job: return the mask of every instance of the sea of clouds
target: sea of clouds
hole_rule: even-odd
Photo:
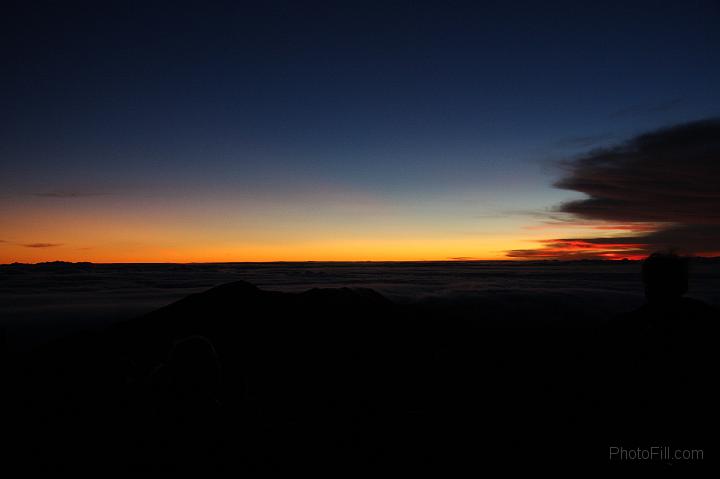
[[[639,262],[407,262],[332,263],[312,262],[305,263],[143,264],[57,264],[0,266],[0,316],[6,344],[11,349],[19,349],[79,330],[103,328],[111,323],[143,314],[187,296],[227,282],[244,280],[270,290],[301,291],[312,288],[357,287],[372,288],[398,303],[412,303],[440,307],[462,305],[477,311],[477,319],[531,318],[583,320],[606,319],[618,313],[636,308],[644,302]],[[720,264],[694,264],[690,295],[720,307]]]

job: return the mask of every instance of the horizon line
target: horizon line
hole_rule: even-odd
[[[571,259],[551,258],[544,258],[542,259],[464,259],[424,260],[298,260],[294,261],[282,260],[258,261],[212,261],[190,262],[145,262],[141,261],[131,262],[107,262],[54,260],[52,261],[0,263],[0,266],[56,264],[82,264],[105,265],[126,265],[130,264],[145,265],[192,265],[215,264],[250,264],[305,263],[457,263],[490,262],[520,263],[527,262],[632,262],[643,261],[639,259],[621,258],[616,259],[590,258]],[[714,259],[720,256],[704,257],[698,256],[694,258]]]

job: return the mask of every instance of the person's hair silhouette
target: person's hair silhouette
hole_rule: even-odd
[[[186,399],[205,400],[215,400],[219,388],[220,374],[220,367],[217,355],[211,341],[202,336],[191,336],[176,341],[170,354],[169,363],[171,378],[175,392]]]
[[[647,301],[651,303],[674,301],[682,297],[688,291],[689,266],[689,262],[688,258],[679,256],[672,252],[656,252],[647,257],[642,266],[642,277]]]

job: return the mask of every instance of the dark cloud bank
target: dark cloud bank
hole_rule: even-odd
[[[682,124],[640,135],[618,146],[596,149],[563,164],[567,171],[565,177],[556,183],[556,187],[586,194],[587,198],[562,204],[557,210],[581,222],[596,221],[602,230],[602,224],[620,225],[623,229],[637,233],[621,237],[606,237],[549,239],[543,242],[543,247],[532,250],[512,250],[507,255],[518,258],[602,258],[637,257],[659,249],[674,249],[682,253],[700,255],[720,255],[720,118]]]

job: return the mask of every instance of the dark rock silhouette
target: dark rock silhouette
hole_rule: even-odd
[[[167,363],[157,368],[151,376],[152,392],[155,397],[154,416],[157,422],[156,438],[158,449],[155,454],[158,461],[167,465],[180,465],[185,469],[192,466],[201,468],[207,466],[218,446],[217,433],[220,427],[221,415],[220,385],[221,381],[221,370],[217,355],[212,344],[207,338],[200,336],[191,336],[174,341]]]
[[[420,472],[484,471],[492,464],[538,467],[586,463],[607,465],[607,448],[618,441],[659,440],[676,437],[702,439],[714,395],[705,387],[710,381],[694,373],[711,367],[699,362],[699,369],[677,370],[669,383],[649,376],[641,388],[634,375],[645,357],[677,361],[660,347],[656,356],[648,356],[645,344],[657,345],[644,326],[656,311],[653,300],[637,314],[622,317],[608,325],[575,319],[573,328],[566,321],[550,322],[526,318],[484,323],[481,311],[442,305],[431,307],[395,304],[370,289],[315,289],[299,293],[265,291],[245,282],[233,282],[191,296],[132,321],[123,322],[101,332],[67,338],[15,359],[8,369],[5,410],[14,418],[5,430],[15,439],[11,457],[37,468],[93,468],[105,463],[123,469],[267,472],[310,470],[396,470]],[[692,413],[677,409],[662,410],[658,429],[646,412],[679,400],[697,405]],[[704,350],[699,335],[688,335],[678,351]],[[659,407],[646,409],[647,391],[651,392]],[[665,306],[657,311],[674,315],[674,310]]]

